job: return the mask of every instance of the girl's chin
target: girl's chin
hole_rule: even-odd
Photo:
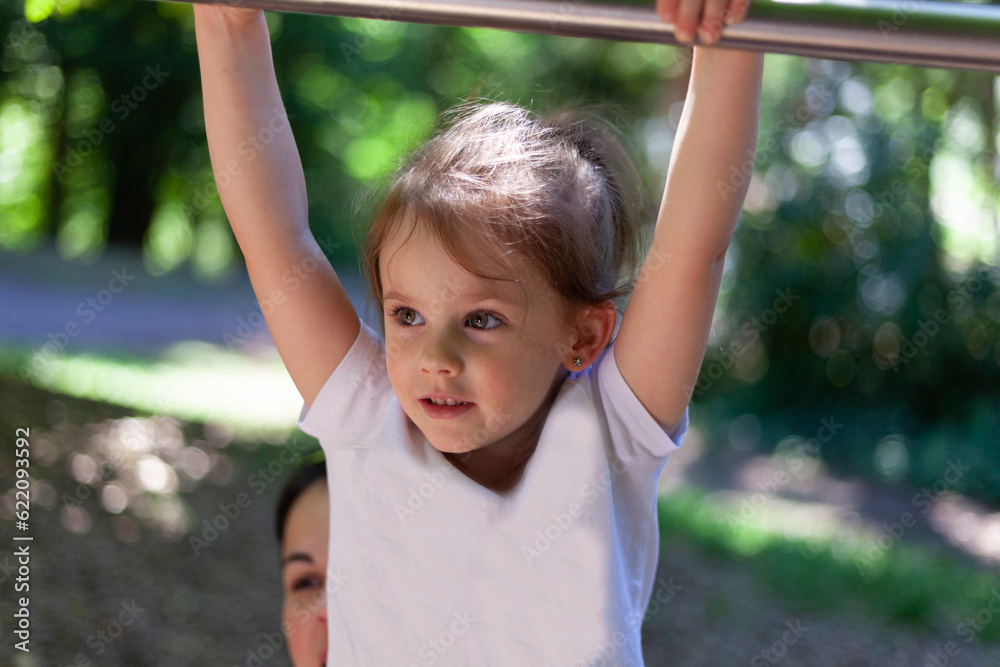
[[[416,425],[431,446],[440,453],[450,455],[454,458],[470,455],[490,443],[476,444],[469,435],[448,433],[439,422],[433,422],[428,425],[424,421],[425,428]]]
[[[456,459],[461,461],[470,457],[476,449],[470,449],[468,444],[460,442],[438,441],[429,441],[432,447],[442,454],[447,455],[452,459]]]

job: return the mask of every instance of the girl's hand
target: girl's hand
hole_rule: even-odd
[[[263,10],[240,7],[238,0],[230,0],[222,4],[208,4],[198,3],[194,4],[194,10],[195,12],[217,20],[223,20],[228,23],[237,25],[255,23],[263,14]]]
[[[750,0],[656,0],[657,12],[666,23],[673,23],[677,40],[684,44],[690,44],[694,41],[696,29],[700,43],[707,45],[715,42],[721,34],[724,25],[738,23],[746,17],[750,4]]]

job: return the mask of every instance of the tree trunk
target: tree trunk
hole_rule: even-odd
[[[108,244],[114,246],[141,249],[146,232],[150,225],[154,204],[150,184],[155,181],[155,165],[149,160],[150,150],[143,142],[127,141],[120,141],[112,144],[114,151],[108,156],[114,166],[115,172],[113,187],[113,198],[110,216],[107,239]]]

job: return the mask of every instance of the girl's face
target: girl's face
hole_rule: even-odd
[[[570,330],[563,321],[556,296],[537,271],[526,262],[517,263],[517,283],[483,279],[465,270],[421,224],[410,235],[411,221],[404,218],[380,255],[380,273],[383,287],[387,366],[389,378],[402,408],[434,447],[442,452],[457,454],[491,447],[491,451],[502,457],[505,448],[516,448],[540,419],[539,410],[563,374],[562,361],[569,357]],[[484,275],[504,275],[501,266],[485,252],[476,260]],[[455,402],[454,407],[433,403]]]
[[[284,596],[283,623],[290,658],[295,667],[318,667],[326,664],[327,646],[327,615],[325,591],[329,527],[329,502],[326,478],[322,478],[313,483],[302,492],[292,506],[286,520],[282,550],[282,576]]]

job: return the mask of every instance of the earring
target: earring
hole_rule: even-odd
[[[582,365],[582,360],[578,357],[574,359],[574,366],[579,367]]]

